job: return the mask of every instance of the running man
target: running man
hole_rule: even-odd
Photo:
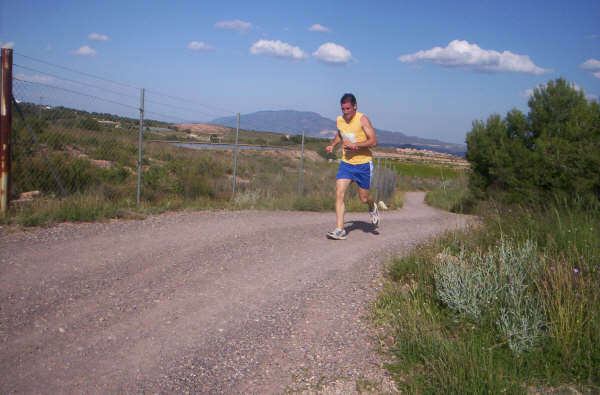
[[[379,213],[376,204],[369,194],[373,172],[373,165],[371,147],[376,147],[376,134],[367,116],[357,111],[357,102],[355,96],[350,93],[345,93],[340,100],[343,115],[337,117],[337,127],[338,131],[332,143],[325,148],[329,154],[340,141],[343,145],[343,155],[336,178],[336,201],[335,205],[337,222],[337,227],[332,231],[327,233],[327,237],[338,240],[344,240],[347,234],[344,228],[344,216],[345,206],[344,201],[345,193],[352,181],[356,182],[358,186],[359,196],[362,202],[368,205],[372,223],[376,226],[379,224]]]

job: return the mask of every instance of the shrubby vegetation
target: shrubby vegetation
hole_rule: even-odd
[[[529,101],[529,112],[527,116],[515,109],[509,112],[504,119],[497,115],[490,116],[486,122],[474,121],[472,130],[467,136],[467,158],[473,166],[471,189],[477,196],[484,197],[492,193],[494,197],[510,202],[538,202],[546,200],[552,195],[563,195],[571,199],[578,197],[600,200],[600,107],[597,101],[588,101],[583,92],[561,78],[537,88]]]
[[[175,131],[166,124],[147,120],[148,129],[144,136],[144,146],[141,204],[136,206],[138,145],[138,120],[63,108],[43,109],[32,104],[22,103],[20,107],[36,137],[35,139],[17,112],[14,112],[12,134],[12,172],[11,199],[15,199],[23,192],[39,190],[43,196],[32,205],[13,207],[8,221],[29,225],[40,225],[69,220],[97,220],[113,217],[136,217],[141,213],[186,208],[229,208],[323,210],[334,211],[333,201],[337,163],[304,159],[303,194],[298,194],[299,155],[293,151],[266,152],[251,150],[239,150],[236,195],[232,200],[233,154],[231,150],[196,150],[174,147],[156,140],[189,138],[190,133]],[[301,136],[286,137],[276,133],[240,131],[240,144],[282,145],[297,150],[301,141]],[[325,153],[326,139],[306,137],[304,149],[316,151],[324,158],[336,158],[335,154]],[[360,203],[355,189],[350,189],[347,208],[364,210],[364,205]],[[236,131],[230,129],[223,140],[231,144]],[[63,194],[46,160],[50,163],[64,188]],[[401,197],[394,197],[391,207],[401,206]],[[117,129],[114,124],[97,121],[106,120],[120,123]]]
[[[375,305],[374,322],[390,325],[390,349],[394,358],[387,368],[398,378],[397,384],[409,393],[523,393],[537,387],[542,391],[567,385],[573,389],[594,393],[600,390],[600,294],[597,287],[600,280],[598,261],[600,254],[600,224],[597,217],[582,214],[580,210],[562,206],[549,217],[533,209],[522,209],[509,215],[504,208],[489,208],[484,227],[467,233],[454,233],[418,247],[407,256],[392,260],[389,269],[390,283]]]
[[[467,137],[468,148],[467,157],[473,166],[468,178],[444,179],[425,199],[435,206],[458,212],[472,211],[478,214],[482,225],[464,233],[453,233],[418,247],[407,256],[391,260],[389,268],[389,285],[376,303],[373,315],[375,321],[389,326],[391,335],[390,350],[394,358],[388,366],[400,387],[410,393],[527,393],[557,391],[595,393],[600,392],[600,173],[600,116],[598,103],[588,101],[583,93],[560,78],[537,89],[529,102],[529,115],[513,110],[503,119],[495,114],[485,122],[476,121]]]

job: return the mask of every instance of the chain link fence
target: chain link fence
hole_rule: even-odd
[[[137,147],[136,137],[138,126],[134,117],[138,109],[133,105],[123,104],[72,89],[48,84],[54,80],[50,79],[45,83],[36,81],[22,73],[16,73],[13,79],[14,112],[11,135],[12,157],[11,198],[17,198],[21,193],[36,190],[45,196],[54,197],[77,193],[96,193],[105,185],[112,184],[124,194],[131,193],[130,175],[135,174]],[[97,109],[92,112],[85,109]]]
[[[13,109],[11,139],[11,183],[9,196],[14,202],[38,192],[44,200],[70,196],[91,196],[109,201],[135,202],[137,197],[150,204],[168,199],[233,199],[238,201],[267,199],[283,195],[308,196],[328,186],[327,194],[332,197],[336,166],[321,160],[305,161],[304,138],[271,133],[244,131],[240,135],[240,145],[236,145],[236,128],[214,125],[200,124],[197,119],[222,116],[225,110],[190,102],[178,97],[104,79],[15,53],[12,76]],[[392,195],[395,185],[395,172],[376,161],[374,187],[377,200],[385,199]],[[307,145],[312,145],[309,157],[319,150],[324,157],[325,141],[307,138]]]

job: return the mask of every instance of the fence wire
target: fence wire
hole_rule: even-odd
[[[336,166],[320,161],[305,161],[300,137],[249,131],[240,134],[240,143],[259,147],[263,149],[239,149],[238,161],[234,161],[236,128],[205,124],[198,120],[235,114],[228,110],[152,90],[145,90],[144,101],[140,98],[141,89],[129,84],[120,83],[15,53],[13,72],[13,96],[15,100],[11,137],[12,155],[10,200],[17,200],[24,192],[39,191],[44,199],[76,195],[89,196],[115,202],[134,201],[140,186],[142,201],[150,203],[174,199],[232,199],[232,181],[236,182],[234,200],[247,207],[245,203],[280,197],[284,195],[309,197],[316,192],[333,196]],[[377,165],[373,185],[379,200],[390,197],[395,186],[395,171]],[[320,150],[323,157],[325,143],[317,139],[306,138],[312,146],[309,156]],[[138,180],[139,140],[140,127],[143,134],[142,175]],[[214,148],[216,144],[229,144],[228,149],[206,149],[202,143]],[[143,124],[139,120],[143,111]]]
[[[137,153],[135,115],[138,109],[132,105],[76,91],[72,89],[33,81],[28,81],[15,77],[13,81],[13,96],[19,108],[13,120],[11,136],[12,156],[11,198],[16,198],[23,192],[36,190],[49,197],[63,195],[60,185],[52,174],[52,168],[68,194],[99,191],[104,183],[115,182],[125,191],[128,184],[128,174],[135,171],[135,153]],[[97,109],[93,113],[85,109]],[[124,117],[132,120],[127,122]]]

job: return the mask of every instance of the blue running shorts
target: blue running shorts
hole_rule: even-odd
[[[349,179],[356,182],[360,188],[365,189],[370,189],[371,181],[373,174],[373,163],[372,161],[362,164],[356,165],[341,161],[339,167],[336,177],[336,179]]]

